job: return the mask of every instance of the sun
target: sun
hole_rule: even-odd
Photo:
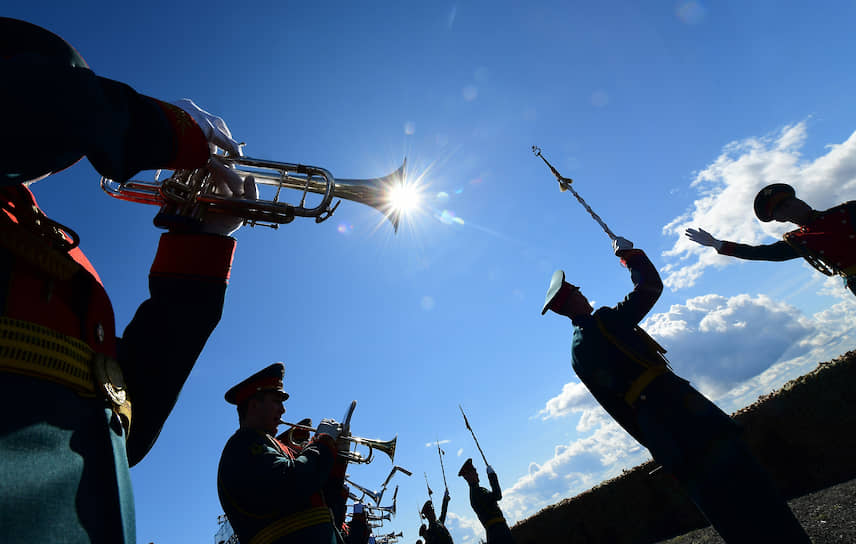
[[[406,214],[419,208],[422,201],[422,197],[421,192],[415,183],[403,183],[397,184],[391,188],[389,196],[389,202],[392,209],[395,213],[402,214]]]

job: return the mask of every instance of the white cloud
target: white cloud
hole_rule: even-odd
[[[568,444],[556,446],[554,456],[543,464],[531,463],[528,474],[520,479],[510,488],[503,491],[502,508],[505,515],[513,522],[533,513],[543,507],[579,493],[620,471],[621,467],[637,464],[647,457],[647,451],[643,448],[615,422],[604,418],[598,428],[589,436],[578,439]]]
[[[579,412],[593,408],[597,406],[595,399],[584,385],[578,382],[569,382],[563,386],[562,392],[557,396],[547,401],[545,408],[538,412],[537,416],[541,416],[542,420],[566,416],[574,412]]]
[[[801,150],[807,138],[806,123],[801,122],[783,128],[778,134],[728,143],[718,158],[696,175],[691,185],[699,193],[692,208],[663,227],[664,234],[678,237],[672,247],[663,254],[670,262],[663,268],[665,285],[674,290],[692,286],[709,266],[722,267],[734,263],[735,259],[718,255],[713,249],[696,244],[685,237],[683,232],[689,227],[702,227],[718,238],[752,244],[771,243],[794,226],[786,223],[762,223],[756,219],[753,209],[754,198],[760,188],[775,181],[793,184],[799,197],[817,209],[825,209],[851,199],[856,189],[856,131],[843,143],[828,145],[826,154],[812,161],[802,159]]]
[[[688,379],[705,394],[715,398],[741,382],[758,375],[783,358],[789,359],[804,354],[810,350],[809,339],[818,332],[817,324],[804,316],[795,308],[787,304],[774,301],[765,295],[750,296],[744,294],[729,298],[710,294],[688,299],[685,304],[674,305],[666,312],[651,315],[643,324],[643,328],[667,348],[669,358],[676,373]]]
[[[483,527],[479,520],[475,517],[468,517],[462,516],[448,511],[445,525],[455,537],[455,542],[459,542],[462,544],[475,544],[485,537],[485,532]]]

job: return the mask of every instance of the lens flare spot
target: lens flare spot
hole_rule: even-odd
[[[404,128],[404,133],[407,135],[413,135],[415,132],[415,123],[411,121],[409,121],[405,123]]]
[[[476,99],[478,95],[478,88],[474,85],[468,85],[463,88],[462,93],[464,100],[470,102]]]
[[[342,234],[348,234],[353,231],[353,226],[348,224],[340,223],[337,228],[337,231]]]
[[[440,191],[436,196],[437,200],[446,201],[450,198],[448,193],[444,191]]]
[[[420,304],[423,310],[428,311],[432,310],[435,306],[435,300],[430,296],[426,296],[428,295],[422,297]]]
[[[464,220],[456,216],[452,211],[448,210],[444,210],[434,216],[441,222],[448,225],[457,224],[464,225]]]
[[[459,188],[455,190],[455,194],[459,194],[463,193],[464,189],[463,188]]]

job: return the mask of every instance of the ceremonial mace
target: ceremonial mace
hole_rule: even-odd
[[[535,155],[541,158],[550,169],[558,181],[562,192],[571,191],[572,194],[589,213],[592,217],[601,227],[613,242],[617,237],[576,191],[572,187],[573,180],[562,176],[546,159],[541,153],[541,149],[536,146],[532,146],[532,150]]]
[[[459,408],[462,414],[467,428],[471,433],[478,449],[484,461],[485,465],[489,465],[484,454],[472,429],[469,423],[466,415],[461,405],[459,403]]]
[[[446,492],[448,492],[448,486],[446,482],[445,472],[444,468],[443,457],[444,452],[441,449],[439,443],[439,439],[438,437],[437,442],[438,454],[440,458],[441,468],[442,473]]]

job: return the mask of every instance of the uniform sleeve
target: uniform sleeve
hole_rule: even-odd
[[[623,253],[622,260],[630,271],[634,289],[626,296],[624,300],[616,305],[616,310],[624,320],[638,324],[650,310],[659,298],[663,289],[663,285],[657,270],[642,250],[633,249]]]
[[[799,254],[785,241],[779,241],[772,244],[755,246],[727,241],[723,241],[722,245],[718,251],[719,254],[750,260],[779,261],[784,261],[799,258]]]
[[[496,473],[488,474],[488,479],[490,484],[491,490],[491,497],[495,502],[501,500],[502,496],[501,490]]]
[[[341,527],[345,521],[346,513],[346,503],[348,498],[348,494],[344,484],[344,480],[346,472],[347,463],[337,454],[328,479],[324,487],[323,492],[324,498],[326,503],[331,509],[336,527]]]
[[[129,463],[132,467],[143,458],[153,445],[201,351],[220,318],[235,244],[234,239],[219,235],[163,234],[149,278],[150,298],[144,301],[127,327],[119,344],[119,361],[124,373],[133,409],[133,417],[127,445]]]
[[[35,56],[21,56],[0,60],[0,68],[5,76],[0,84],[0,99],[5,106],[4,131],[9,137],[0,169],[4,175],[0,179],[4,184],[33,178],[33,174],[54,172],[66,167],[85,154],[99,174],[118,181],[125,181],[141,170],[173,167],[194,168],[203,166],[209,157],[208,147],[202,131],[188,115],[179,109],[138,93],[126,84],[98,76],[88,69],[80,67],[60,66]]]

